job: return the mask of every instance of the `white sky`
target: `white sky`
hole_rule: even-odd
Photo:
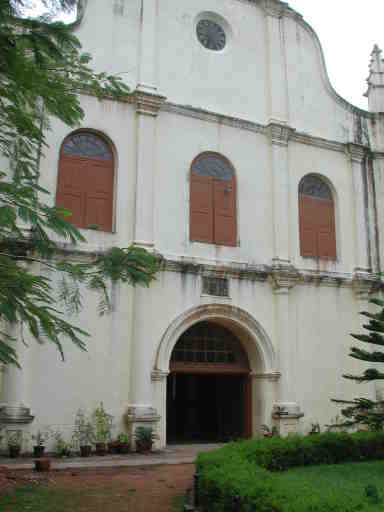
[[[357,106],[367,109],[367,100],[362,96],[366,90],[366,81],[370,56],[374,44],[377,43],[384,51],[384,0],[366,0],[362,2],[355,0],[287,0],[290,6],[300,13],[315,30],[319,36],[325,55],[328,72],[333,86],[340,95]],[[37,13],[41,0],[34,0]]]

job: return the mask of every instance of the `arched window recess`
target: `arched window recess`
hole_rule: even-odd
[[[111,232],[113,223],[114,164],[114,157],[110,145],[100,136],[92,132],[81,131],[69,135],[64,141],[61,149],[60,156],[57,191],[56,196],[56,204],[71,211],[73,216],[67,220],[79,228],[85,228]]]

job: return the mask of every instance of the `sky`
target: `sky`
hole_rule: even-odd
[[[367,110],[367,99],[363,97],[367,87],[366,81],[369,71],[368,67],[373,46],[377,43],[384,51],[384,0],[366,0],[362,2],[355,0],[286,0],[292,8],[299,12],[318,34],[324,51],[328,72],[332,85],[341,96],[355,105]],[[34,13],[38,12],[42,1],[34,0],[36,7]]]

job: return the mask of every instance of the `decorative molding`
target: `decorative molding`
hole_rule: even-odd
[[[281,373],[279,372],[259,373],[250,372],[250,376],[251,378],[257,380],[263,380],[273,382],[278,382],[281,377]]]
[[[346,148],[347,152],[351,159],[351,161],[360,164],[363,160],[365,156],[366,152],[366,147],[362,145],[353,143],[348,143],[347,145],[346,143]]]
[[[30,409],[26,407],[20,406],[11,406],[5,405],[0,408],[0,425],[25,425],[30,424],[34,420],[34,416],[30,414]]]
[[[352,285],[355,292],[358,298],[362,300],[368,300],[370,295],[382,287],[382,281],[378,280],[377,275],[370,273],[367,269],[356,268],[353,276]]]
[[[151,373],[151,381],[154,382],[161,382],[167,379],[169,373],[168,371],[154,370]]]
[[[288,293],[299,281],[299,273],[295,267],[287,262],[278,259],[274,259],[273,264],[270,270],[269,280],[276,294],[277,293]]]
[[[155,117],[157,116],[163,104],[166,100],[166,97],[161,95],[154,92],[152,93],[141,89],[137,89],[134,93],[134,100],[136,104],[136,110],[138,114],[149,115]]]
[[[294,129],[290,127],[285,123],[273,120],[266,126],[266,130],[269,137],[272,145],[277,145],[287,147],[291,135],[294,131]]]

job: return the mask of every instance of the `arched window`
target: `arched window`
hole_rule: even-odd
[[[73,216],[67,219],[74,225],[80,228],[88,228],[112,232],[113,208],[114,169],[114,159],[111,149],[104,139],[92,132],[77,132],[66,138],[61,148],[56,199],[56,204],[71,211]]]
[[[332,260],[336,260],[336,247],[335,224],[334,203],[331,190],[327,183],[317,176],[313,175],[308,175],[303,178],[299,187],[299,211],[300,233],[300,242],[301,256]]]
[[[229,246],[236,246],[237,240],[236,217],[236,185],[233,167],[227,159],[217,153],[207,152],[199,155],[193,162],[191,167],[190,190],[190,240]]]

